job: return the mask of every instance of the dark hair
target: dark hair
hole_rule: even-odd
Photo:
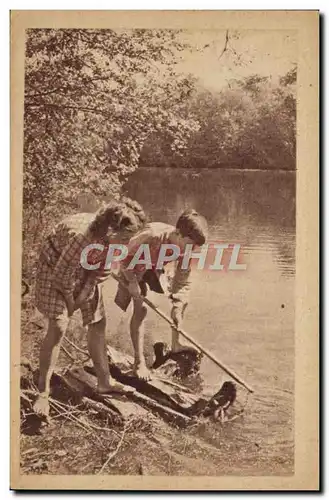
[[[124,230],[132,233],[133,234],[137,232],[146,225],[146,216],[140,204],[137,202],[128,198],[124,198],[120,201],[113,201],[98,211],[94,219],[88,228],[94,235],[101,236],[106,233],[109,227],[116,231]]]
[[[132,215],[136,220],[135,224],[137,224],[139,229],[142,229],[147,223],[147,218],[144,211],[142,207],[138,202],[127,197],[123,197],[122,202],[126,207],[128,213],[123,215],[121,222],[121,228],[126,227],[129,231],[130,225],[133,231],[133,224],[131,219]]]
[[[204,244],[207,238],[208,234],[208,227],[206,219],[195,210],[193,209],[188,209],[183,212],[180,216],[176,224],[176,229],[180,232],[183,237],[190,237],[196,244],[200,246]]]

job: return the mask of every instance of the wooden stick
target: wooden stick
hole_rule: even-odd
[[[109,454],[108,458],[107,459],[97,474],[99,475],[102,474],[103,471],[111,460],[113,459],[118,452],[123,442],[124,437],[126,432],[127,427],[124,427],[121,437],[119,441],[115,450]]]
[[[64,335],[63,339],[70,345],[79,352],[83,354],[88,357],[90,357],[89,353],[85,350],[84,350],[79,347],[73,342]]]
[[[61,347],[61,348],[63,351],[73,362],[74,364],[76,361],[76,360],[70,353],[62,344]]]
[[[118,422],[122,423],[122,417],[112,409],[100,402],[99,402],[85,396],[82,398],[82,402],[86,407],[98,412],[101,415],[106,416],[111,418],[114,423],[118,423]],[[105,427],[95,426],[93,423],[92,428],[96,430],[102,430],[107,432],[111,432],[117,435],[119,434],[111,428],[111,429]]]
[[[203,347],[188,334],[187,332],[180,328],[177,328],[172,319],[151,302],[150,300],[145,297],[142,297],[145,304],[146,304],[161,317],[174,329],[192,344],[218,366],[230,376],[230,377],[241,385],[251,393],[255,390],[252,388],[232,370],[220,361],[205,348]],[[118,282],[123,286],[127,287],[119,277],[114,273],[110,271],[110,275]]]

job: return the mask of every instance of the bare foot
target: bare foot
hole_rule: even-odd
[[[146,367],[145,363],[141,363],[134,366],[133,371],[134,375],[141,380],[146,381],[148,381],[152,379],[151,374],[147,367]]]
[[[49,417],[49,402],[48,398],[49,397],[44,394],[39,394],[34,404],[33,409],[35,413],[36,414],[42,418],[43,418],[48,421]]]
[[[133,393],[136,390],[132,387],[126,386],[118,382],[111,381],[111,384],[107,385],[102,385],[98,384],[97,388],[97,392],[102,395],[121,394]]]

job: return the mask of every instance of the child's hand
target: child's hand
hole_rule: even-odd
[[[73,296],[71,295],[67,295],[66,297],[65,295],[65,300],[68,312],[68,315],[69,317],[72,316],[76,308],[75,302]]]

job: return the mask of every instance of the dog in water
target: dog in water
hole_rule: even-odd
[[[201,362],[203,355],[202,353],[191,347],[189,347],[184,350],[177,352],[170,350],[167,344],[163,342],[158,342],[154,344],[154,349],[155,359],[152,368],[154,370],[166,364],[170,360],[172,361],[174,366],[172,375],[184,378],[199,373]]]

